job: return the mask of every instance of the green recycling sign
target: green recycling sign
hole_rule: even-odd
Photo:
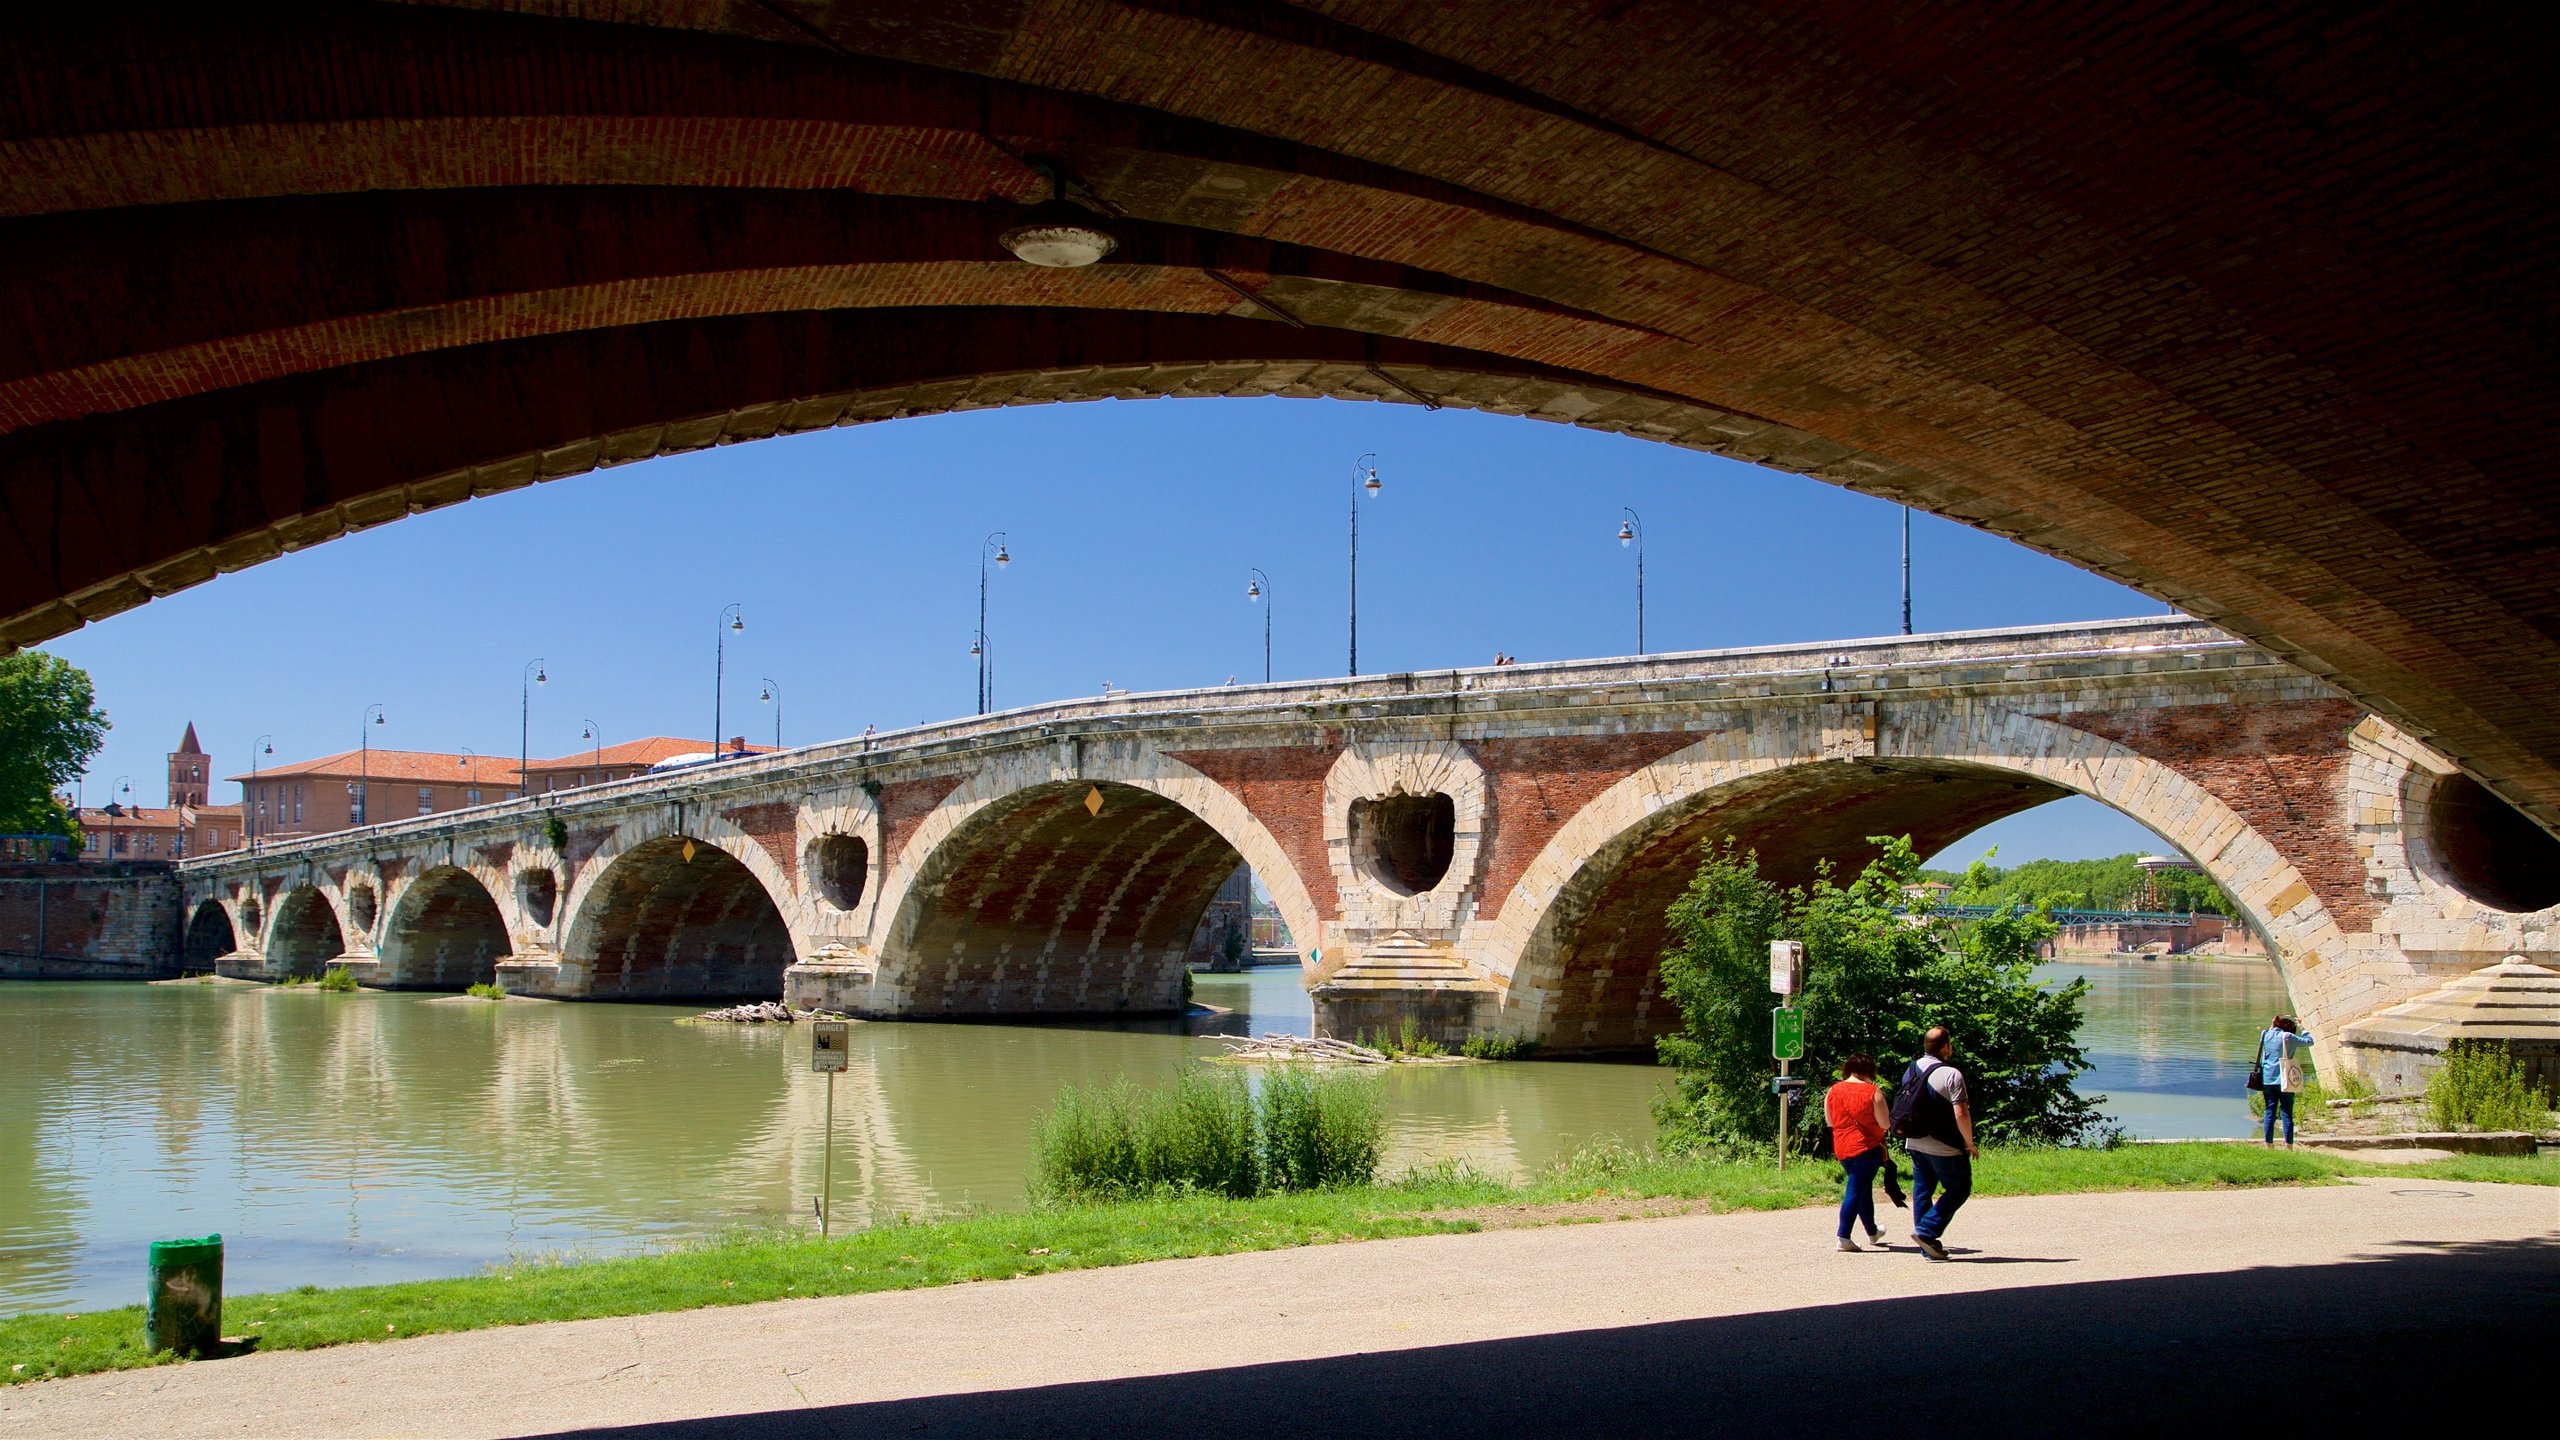
[[[1784,1006],[1774,1008],[1772,1014],[1772,1054],[1775,1059],[1792,1061],[1802,1058],[1804,1053],[1803,1015],[1801,1010]]]

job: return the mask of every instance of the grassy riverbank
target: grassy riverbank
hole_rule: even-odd
[[[609,1259],[528,1261],[457,1279],[228,1297],[224,1329],[269,1349],[298,1349],[513,1324],[646,1313],[758,1301],[903,1289],[1174,1258],[1523,1225],[1558,1224],[1685,1212],[1783,1208],[1823,1204],[1836,1195],[1835,1167],[1668,1159],[1642,1152],[1598,1148],[1522,1185],[1499,1184],[1445,1168],[1386,1184],[1238,1199],[1194,1197],[1053,1206],[1026,1212],[891,1223],[826,1242],[791,1234],[743,1233],[662,1253]],[[2560,1158],[2467,1158],[2389,1169],[2321,1155],[2219,1143],[1994,1153],[1978,1169],[1980,1195],[2325,1183],[2341,1175],[2377,1173],[2455,1181],[2560,1184]],[[72,1315],[32,1315],[0,1320],[0,1383],[155,1364],[142,1350],[139,1307]]]

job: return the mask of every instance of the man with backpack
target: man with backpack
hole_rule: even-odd
[[[1890,1112],[1894,1133],[1904,1138],[1913,1162],[1913,1240],[1931,1259],[1948,1260],[1942,1239],[1946,1226],[1971,1193],[1971,1162],[1978,1154],[1965,1076],[1952,1062],[1952,1038],[1943,1026],[1931,1028],[1924,1037],[1922,1056],[1906,1068]]]

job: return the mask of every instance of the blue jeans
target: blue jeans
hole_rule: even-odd
[[[1912,1206],[1915,1216],[1913,1235],[1933,1239],[1941,1238],[1953,1216],[1969,1197],[1971,1188],[1971,1159],[1966,1156],[1937,1156],[1914,1150],[1909,1153],[1913,1164]]]
[[[1874,1209],[1873,1181],[1881,1168],[1886,1153],[1881,1146],[1841,1161],[1845,1174],[1844,1194],[1839,1208],[1838,1235],[1842,1240],[1850,1238],[1853,1219],[1863,1223],[1865,1230],[1871,1235],[1878,1232]]]
[[[2278,1112],[2282,1112],[2284,1139],[2290,1146],[2294,1140],[2295,1094],[2277,1089],[2269,1089],[2261,1092],[2264,1102],[2263,1140],[2268,1143],[2273,1142]]]

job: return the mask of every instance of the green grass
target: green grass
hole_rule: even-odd
[[[1677,1200],[1720,1212],[1827,1205],[1837,1197],[1837,1168],[1826,1162],[1792,1162],[1782,1174],[1768,1159],[1729,1160],[1599,1145],[1517,1186],[1483,1178],[1454,1165],[1429,1168],[1393,1183],[1232,1199],[1201,1194],[1037,1207],[1027,1212],[894,1222],[830,1242],[778,1233],[743,1232],[657,1254],[618,1258],[529,1261],[458,1279],[227,1297],[225,1333],[255,1336],[263,1349],[296,1349],[514,1324],[668,1311],[785,1298],[876,1292],[1166,1259],[1479,1229],[1469,1211],[1521,1206],[1523,1223],[1578,1223],[1614,1202]],[[1993,1151],[1976,1168],[1980,1196],[2333,1183],[2339,1176],[2376,1175],[2458,1182],[2560,1185],[2560,1155],[2460,1158],[2392,1168],[2325,1153],[2227,1143]],[[139,1307],[71,1315],[32,1315],[0,1320],[0,1383],[165,1363],[143,1355]]]
[[[506,992],[499,984],[488,982],[472,983],[466,987],[465,994],[471,997],[488,1000],[501,1000],[506,998]]]
[[[360,988],[353,972],[347,968],[334,966],[327,969],[317,983],[320,990],[336,993],[355,993]]]
[[[2551,1117],[2543,1095],[2528,1083],[2522,1065],[2501,1046],[2476,1042],[2457,1042],[2446,1049],[2426,1088],[2424,1106],[2430,1126],[2439,1130],[2542,1130]]]

